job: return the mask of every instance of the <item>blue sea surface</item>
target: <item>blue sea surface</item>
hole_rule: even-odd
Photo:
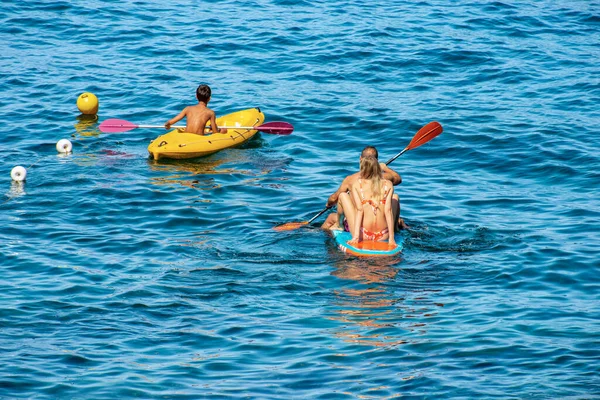
[[[596,1],[375,1],[234,0],[196,2],[3,0],[0,18],[0,399],[196,399],[200,398],[331,399],[412,398],[435,399],[600,399],[600,8]],[[357,170],[359,153],[366,144],[378,147],[383,162],[405,148],[419,128],[431,121],[441,122],[445,132],[430,142],[406,153],[390,164],[404,179],[396,188],[407,225],[402,256],[382,259],[355,258],[339,252],[330,234],[319,228],[325,216],[302,228],[281,233],[272,228],[283,223],[307,221],[318,213],[345,176]],[[211,106],[219,115],[259,106],[269,121],[287,121],[296,127],[290,136],[259,134],[244,146],[195,160],[151,160],[146,145],[165,130],[137,129],[122,133],[100,133],[98,123],[111,117],[160,126],[194,101],[195,88],[202,82],[212,86]],[[97,120],[82,117],[75,103],[82,92],[93,92],[101,102]],[[26,182],[12,182],[11,171],[18,164],[28,169]],[[73,154],[59,155],[55,147],[60,138],[72,141]]]

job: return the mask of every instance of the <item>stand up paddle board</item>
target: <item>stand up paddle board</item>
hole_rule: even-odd
[[[393,256],[399,254],[403,248],[401,235],[397,234],[395,236],[397,246],[391,249],[387,242],[364,241],[351,245],[347,243],[352,239],[350,232],[338,230],[333,230],[333,236],[340,250],[348,254],[359,256]]]

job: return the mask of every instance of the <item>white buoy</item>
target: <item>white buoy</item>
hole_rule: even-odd
[[[11,173],[11,177],[14,181],[18,182],[22,182],[26,179],[27,171],[24,167],[20,166],[16,166],[12,169]]]
[[[56,147],[57,151],[60,153],[71,153],[72,149],[72,143],[67,139],[62,139],[57,142]]]

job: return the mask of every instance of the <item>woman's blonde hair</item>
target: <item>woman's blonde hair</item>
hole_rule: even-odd
[[[361,157],[360,166],[360,170],[361,178],[371,180],[371,190],[373,197],[374,202],[379,202],[381,197],[381,185],[382,171],[378,159],[372,156]]]

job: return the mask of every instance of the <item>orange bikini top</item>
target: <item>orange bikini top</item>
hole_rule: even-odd
[[[362,181],[360,178],[359,180],[360,194],[362,199],[361,203],[363,204],[361,205],[370,204],[373,210],[373,214],[376,215],[379,208],[379,204],[378,204],[374,201],[371,199],[365,199],[365,198],[362,186]],[[387,184],[385,184],[383,188],[384,192],[382,198],[379,202],[380,204],[385,205],[386,201],[387,193],[388,195],[389,189],[387,188]]]

